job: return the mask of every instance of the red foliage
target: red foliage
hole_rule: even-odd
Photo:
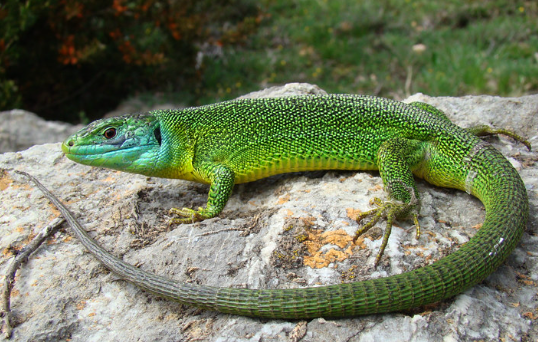
[[[58,59],[59,62],[66,65],[69,64],[75,65],[78,61],[77,52],[75,49],[74,43],[75,35],[68,35],[64,40],[62,45],[59,50],[59,54]]]
[[[118,16],[125,12],[128,8],[127,7],[122,5],[125,1],[123,0],[114,0],[112,6],[112,7],[115,11],[115,15]]]
[[[156,90],[165,86],[177,89],[187,84],[194,84],[200,80],[201,72],[196,66],[197,46],[218,41],[223,45],[236,44],[246,38],[252,26],[242,24],[257,15],[256,7],[246,0],[223,0],[216,2],[208,0],[75,0],[21,1],[9,0],[0,7],[0,89],[6,89],[4,98],[0,98],[0,110],[8,107],[23,106],[27,109],[56,116],[60,113],[92,112],[96,106],[100,110],[139,90]]]

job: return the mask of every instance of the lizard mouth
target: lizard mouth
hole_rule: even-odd
[[[70,141],[67,141],[62,144],[62,150],[67,158],[78,163],[90,166],[111,168],[113,169],[126,167],[130,167],[138,161],[144,153],[153,147],[149,144],[134,146],[128,146],[122,147],[114,144],[92,145],[78,145],[74,144],[70,146]]]
[[[153,145],[149,144],[135,146],[125,146],[127,147],[114,146],[108,147],[110,148],[103,149],[104,145],[97,146],[93,145],[82,145],[70,147],[64,143],[62,146],[62,152],[67,156],[97,156],[114,155],[120,152],[123,153],[131,153],[139,151],[145,151]]]

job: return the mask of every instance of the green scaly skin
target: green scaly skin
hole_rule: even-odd
[[[413,174],[435,185],[463,190],[479,198],[486,208],[485,222],[475,236],[454,253],[428,266],[407,273],[367,281],[311,288],[262,290],[211,287],[177,282],[144,271],[127,264],[111,255],[92,240],[79,225],[73,228],[85,246],[112,271],[142,288],[164,297],[202,308],[241,315],[276,318],[342,317],[402,310],[442,300],[455,295],[481,281],[496,269],[514,249],[524,231],[528,217],[528,199],[524,185],[517,172],[500,153],[476,135],[503,133],[509,135],[531,147],[522,138],[508,131],[498,131],[482,126],[465,130],[451,123],[441,111],[422,103],[406,104],[391,100],[366,96],[330,95],[229,101],[202,107],[177,110],[157,110],[144,115],[134,115],[96,121],[67,139],[61,146],[67,157],[82,164],[109,168],[151,176],[185,179],[211,184],[206,208],[175,210],[180,216],[177,222],[188,222],[216,216],[222,211],[234,185],[281,173],[325,169],[354,170],[379,170],[390,200],[372,212],[375,222],[381,217],[387,217],[386,243],[393,219],[407,215],[416,216],[418,200]]]

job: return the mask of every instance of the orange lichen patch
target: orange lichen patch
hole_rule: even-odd
[[[428,261],[432,259],[432,255],[431,254],[429,255],[424,259],[427,261]],[[424,257],[424,253],[422,252],[420,252],[416,254],[418,256],[422,258]]]
[[[312,257],[305,257],[304,264],[313,268],[320,268],[327,267],[331,263],[337,261],[342,261],[347,259],[348,255],[341,251],[338,251],[334,249],[330,249],[328,252],[324,253],[319,252]]]
[[[309,216],[311,217],[305,217],[301,218],[301,220],[305,227],[308,228],[314,225],[314,224],[317,219],[315,217]]]
[[[48,216],[50,221],[56,218],[57,217],[61,216],[61,213],[55,205],[51,203],[49,203],[50,210],[52,211]]]
[[[375,187],[369,189],[369,190],[374,191],[379,191],[383,189],[382,185],[378,185],[374,186]]]
[[[289,216],[290,217],[294,214],[293,211],[292,211],[289,209],[287,209],[286,212],[286,216]]]
[[[290,194],[287,194],[283,196],[278,199],[277,204],[281,204],[280,205],[285,203],[289,201],[290,199]]]
[[[531,280],[526,280],[520,279],[519,281],[526,285],[533,286],[536,284]]]
[[[348,217],[349,218],[356,221],[359,214],[363,213],[362,212],[360,209],[348,208],[346,208],[346,212]]]
[[[524,274],[519,272],[516,272],[518,278],[527,279],[531,279],[526,275]]]
[[[77,310],[81,310],[85,308],[86,306],[86,301],[83,300],[81,301],[80,302],[76,304],[76,308]]]
[[[29,244],[35,237],[38,234],[31,233],[21,242],[22,246],[19,249],[15,248],[13,248],[18,250]]]
[[[477,224],[473,226],[472,227],[472,228],[477,229],[478,229],[482,228],[483,224],[484,223],[481,223]]]
[[[425,246],[419,246],[403,245],[402,247],[405,249],[404,254],[407,256],[413,254],[417,256],[424,257],[425,254],[424,254],[429,248]],[[431,258],[431,255],[429,255],[428,258]]]
[[[518,271],[517,275],[518,281],[526,285],[532,286],[536,286],[536,284],[532,281],[530,277],[522,273],[519,273]]]
[[[314,255],[323,245],[321,242],[320,236],[323,233],[315,230],[306,230],[307,236],[306,240],[304,242],[307,248],[307,251],[312,255]]]
[[[349,176],[351,177],[343,177],[339,178],[339,182],[343,182],[347,180],[348,179],[353,178],[353,176]],[[360,183],[362,180],[359,180]]]
[[[530,312],[527,312],[523,313],[523,316],[532,320],[536,320],[538,317],[538,315],[533,314],[535,313]]]
[[[3,171],[0,175],[0,191],[2,191],[9,187],[13,182],[13,179],[8,175],[7,171]]]
[[[338,261],[342,261],[350,257],[353,253],[353,248],[357,245],[353,243],[353,237],[347,234],[343,229],[340,229],[335,231],[321,232],[313,230],[307,230],[308,239],[304,242],[310,255],[304,257],[304,264],[312,268],[319,268],[326,267],[331,263]],[[322,253],[321,248],[327,244],[333,244],[344,250],[339,250],[334,248]],[[362,245],[363,241],[362,240],[357,243]]]
[[[426,252],[429,248],[425,246],[404,245],[403,245],[402,247],[405,249],[404,253],[407,257],[408,256],[412,254],[423,257],[424,256],[424,252]],[[428,256],[431,257],[431,256],[432,255]]]
[[[352,237],[346,233],[343,229],[340,229],[336,231],[329,231],[322,234],[321,236],[326,242],[334,244],[342,248],[346,247],[351,241],[352,243]]]
[[[354,245],[360,247],[362,249],[366,249],[367,247],[365,243],[364,244],[364,240],[365,238],[361,236],[356,239],[358,240],[356,240]]]
[[[106,177],[103,181],[104,182],[111,182],[111,183],[116,181],[116,177],[115,179],[114,177],[110,175],[111,176]]]

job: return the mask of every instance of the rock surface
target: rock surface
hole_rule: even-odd
[[[63,141],[66,137],[80,129],[82,125],[74,126],[66,123],[46,121],[35,114],[30,112],[18,109],[0,112],[0,153],[20,151],[35,145]]]
[[[353,219],[356,212],[369,209],[369,199],[374,196],[384,197],[381,181],[377,172],[320,172],[283,175],[237,186],[226,208],[219,217],[198,223],[167,227],[169,207],[196,207],[205,204],[208,186],[183,181],[152,178],[79,165],[66,159],[57,143],[35,146],[25,151],[0,155],[0,227],[1,269],[4,275],[12,250],[19,249],[59,213],[32,184],[12,170],[21,170],[31,173],[68,205],[92,236],[109,251],[140,268],[182,281],[220,286],[259,288],[284,288],[331,284],[396,274],[428,264],[452,252],[468,240],[483,221],[484,211],[479,201],[462,192],[434,187],[422,181],[417,184],[422,197],[421,217],[422,237],[416,241],[412,221],[397,222],[379,268],[373,269],[372,264],[379,247],[383,221],[353,248],[348,241],[359,226]],[[482,283],[448,301],[406,312],[343,319],[296,321],[255,319],[201,310],[161,299],[117,278],[107,270],[64,228],[36,252],[18,273],[11,303],[16,322],[13,341],[171,341],[190,340],[225,341],[292,341],[294,336],[303,336],[301,341],[536,341],[538,267],[535,261],[538,254],[537,219],[538,155],[504,137],[487,139],[518,168],[527,187],[531,204],[530,223],[521,243],[503,266]],[[479,122],[517,130],[538,147],[538,95],[515,98],[488,97],[438,98],[416,95],[411,99],[430,103],[445,111],[452,120],[464,127]],[[304,94],[306,85],[288,85],[285,93]]]

